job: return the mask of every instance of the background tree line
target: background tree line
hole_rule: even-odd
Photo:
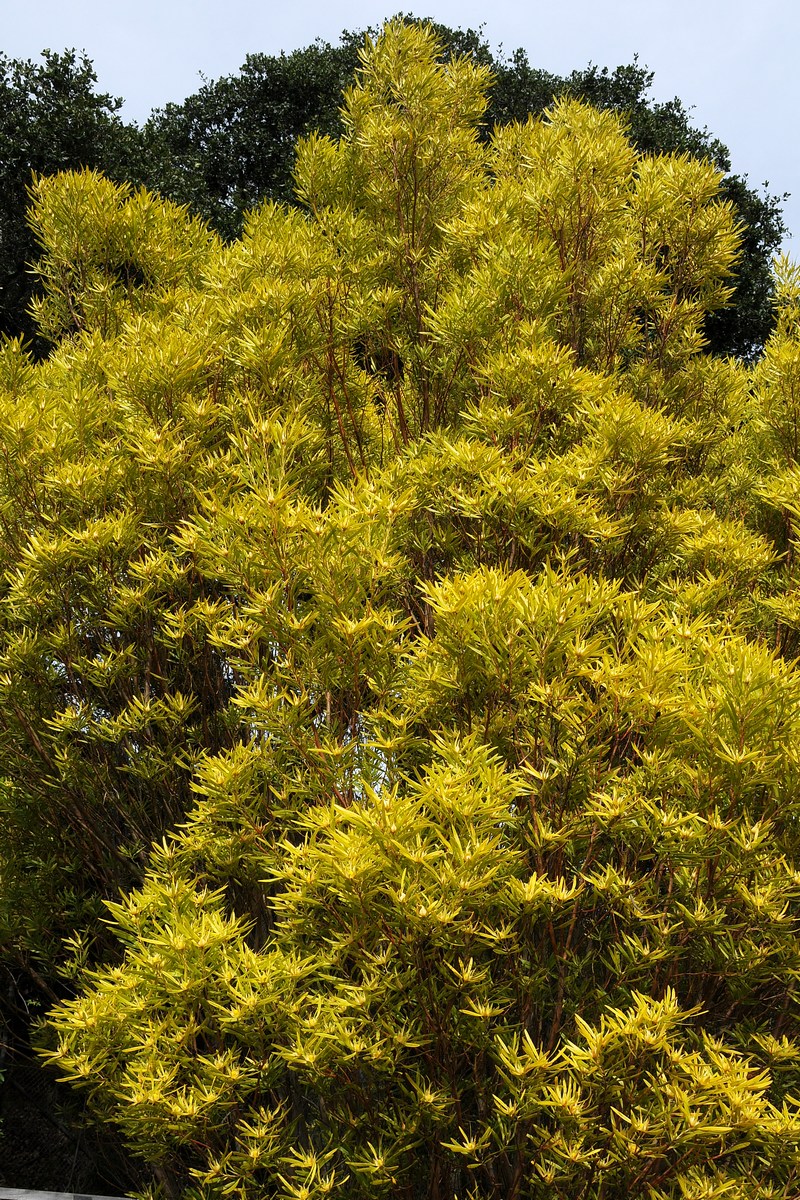
[[[73,51],[45,51],[39,63],[0,56],[0,332],[13,336],[22,333],[41,356],[48,348],[28,309],[38,287],[29,268],[40,252],[26,217],[31,177],[84,167],[100,170],[114,181],[136,183],[187,206],[227,240],[240,235],[246,213],[265,199],[295,203],[293,168],[296,140],[314,130],[337,137],[342,131],[340,107],[343,89],[352,83],[365,33],[345,31],[337,45],[319,41],[286,55],[249,54],[240,73],[205,83],[194,95],[155,111],[143,126],[122,120],[121,100],[97,91],[97,79],[90,59]],[[692,124],[689,111],[679,99],[659,103],[650,96],[653,74],[636,62],[611,70],[591,65],[563,78],[533,66],[523,48],[508,56],[494,53],[481,33],[433,24],[446,56],[463,55],[491,70],[494,78],[482,132],[487,138],[493,126],[543,112],[555,98],[566,95],[624,115],[633,144],[644,152],[684,153],[709,160],[725,174],[723,190],[746,229],[737,266],[736,288],[729,307],[708,317],[705,330],[712,352],[751,359],[763,346],[774,324],[770,264],[786,232],[779,197],[755,190],[743,176],[732,173],[729,152],[719,139]]]

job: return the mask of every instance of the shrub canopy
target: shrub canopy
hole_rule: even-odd
[[[800,884],[800,597],[794,548],[800,513],[800,281],[783,267],[779,327],[755,369],[705,354],[702,321],[728,298],[739,235],[710,163],[636,152],[618,118],[571,100],[481,141],[487,72],[463,58],[441,63],[432,31],[395,22],[366,50],[358,83],[346,94],[343,138],[310,137],[299,149],[296,176],[306,211],[265,206],[229,247],[180,209],[87,172],[39,181],[33,220],[43,245],[40,326],[59,345],[50,360],[33,367],[16,342],[2,349],[0,759],[3,763],[0,927],[5,963],[78,988],[49,1015],[46,1053],[146,1162],[166,1195],[311,1198],[770,1199],[796,1196],[800,1166],[798,1007]]]

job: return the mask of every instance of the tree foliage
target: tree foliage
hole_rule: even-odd
[[[96,1118],[115,1124],[166,1196],[438,1198],[791,1200],[800,1174],[798,979],[800,707],[797,529],[800,279],[784,264],[777,329],[754,369],[705,351],[704,320],[727,301],[740,236],[717,169],[706,160],[638,152],[616,116],[573,99],[482,138],[489,71],[464,56],[443,61],[433,30],[392,22],[368,48],[345,104],[341,139],[312,135],[299,146],[295,177],[304,210],[266,204],[228,245],[181,208],[84,171],[38,182],[33,219],[43,246],[41,322],[58,347],[35,367],[16,341],[3,346],[0,481],[0,759],[3,763],[0,922],[4,962],[76,991],[50,1012],[43,1051],[64,1078],[85,1089]]]
[[[135,182],[190,208],[226,239],[240,237],[247,212],[265,200],[295,203],[294,162],[297,139],[313,131],[338,138],[343,131],[340,107],[342,90],[353,82],[364,33],[344,32],[337,46],[320,41],[287,55],[250,54],[239,73],[206,83],[196,93],[153,113],[142,129],[119,118],[120,101],[98,92],[91,62],[72,51],[44,54],[42,64],[0,57],[0,183],[0,333],[29,337],[40,356],[49,349],[28,310],[36,288],[31,269],[39,251],[26,219],[29,186],[36,175],[84,167],[98,169],[117,182]],[[494,74],[481,134],[487,140],[494,125],[542,114],[556,97],[572,97],[622,115],[634,144],[643,152],[683,152],[712,161],[725,172],[732,170],[728,152],[719,140],[692,125],[690,113],[679,100],[657,103],[650,96],[653,75],[635,62],[611,71],[590,66],[563,78],[531,66],[524,49],[507,57],[493,52],[481,34],[434,24],[442,60],[465,55]],[[704,329],[714,352],[752,359],[762,348],[774,324],[771,263],[785,233],[780,198],[754,190],[742,176],[727,174],[722,189],[746,227],[737,262],[735,288],[729,306],[710,317]]]
[[[41,62],[16,60],[0,54],[0,333],[31,338],[40,352],[47,347],[27,310],[34,291],[31,268],[40,250],[25,217],[29,202],[28,190],[36,176],[83,167],[98,169],[115,179],[136,179],[139,137],[136,127],[125,125],[117,113],[122,101],[96,91],[96,76],[90,60],[69,50],[62,53],[44,51]]]
[[[249,55],[240,73],[206,83],[196,94],[153,114],[144,132],[152,148],[148,160],[147,184],[187,204],[226,237],[239,236],[247,210],[264,199],[294,203],[293,173],[296,139],[314,130],[337,138],[342,132],[339,95],[356,70],[363,32],[345,32],[337,46],[320,41],[286,56]],[[690,112],[678,98],[660,103],[650,96],[654,75],[636,62],[610,70],[591,66],[562,77],[532,66],[523,48],[508,56],[493,53],[482,35],[472,30],[456,30],[434,23],[442,60],[466,55],[477,65],[490,68],[493,78],[481,136],[486,139],[494,126],[542,114],[557,97],[570,97],[622,115],[634,145],[644,153],[685,153],[710,161],[727,174],[721,188],[746,228],[736,266],[736,284],[728,307],[710,316],[705,328],[713,352],[751,359],[761,350],[774,325],[772,262],[786,232],[779,197],[756,191],[741,175],[732,174],[729,152],[719,139],[692,124]]]

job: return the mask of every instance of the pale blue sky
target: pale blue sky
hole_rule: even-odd
[[[276,53],[306,45],[318,37],[335,42],[341,30],[376,25],[399,8],[458,27],[483,25],[487,41],[508,51],[524,45],[532,64],[561,74],[591,62],[612,67],[631,60],[635,52],[655,73],[655,93],[661,100],[676,95],[693,108],[696,123],[707,126],[730,147],[735,171],[749,174],[752,185],[769,180],[771,192],[794,192],[786,207],[787,222],[795,237],[789,251],[800,258],[800,162],[796,134],[800,105],[800,0],[591,0],[460,0],[420,0],[419,4],[350,0],[334,4],[310,0],[254,3],[250,0],[24,0],[0,0],[0,50],[14,57],[34,57],[43,49],[84,48],[95,64],[101,88],[126,98],[124,115],[142,121],[153,107],[182,99],[201,85],[200,73],[211,79],[237,70],[249,52]]]

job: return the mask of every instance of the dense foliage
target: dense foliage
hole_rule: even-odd
[[[798,999],[800,891],[800,608],[795,550],[800,448],[800,279],[783,267],[778,327],[754,370],[704,351],[703,321],[728,298],[739,235],[712,163],[636,152],[616,117],[573,100],[481,139],[488,71],[461,57],[442,63],[432,31],[395,23],[368,49],[357,85],[347,93],[340,141],[313,135],[300,145],[295,175],[305,211],[269,205],[249,216],[242,238],[226,245],[183,210],[85,171],[38,182],[33,222],[44,248],[39,322],[57,349],[35,366],[16,342],[2,350],[0,677],[0,945],[5,963],[77,993],[53,1009],[42,1042],[59,1073],[85,1089],[97,1118],[115,1124],[167,1196],[444,1198],[791,1200],[800,1180]]]
[[[364,34],[346,31],[336,46],[321,41],[287,55],[251,54],[238,74],[205,83],[196,94],[154,113],[141,129],[119,117],[120,101],[95,92],[96,79],[90,62],[71,53],[45,54],[43,64],[0,59],[0,333],[26,335],[41,356],[49,348],[30,317],[29,306],[37,287],[30,269],[38,250],[26,219],[27,195],[33,175],[80,167],[98,168],[111,179],[141,184],[191,209],[226,239],[240,236],[247,212],[266,199],[296,203],[293,172],[297,138],[314,130],[337,138],[341,133],[341,91],[352,83]],[[652,75],[635,63],[609,71],[591,67],[562,78],[531,66],[523,49],[508,57],[494,54],[480,34],[435,25],[442,59],[465,55],[494,74],[481,134],[486,140],[493,126],[541,114],[557,96],[580,99],[623,116],[634,144],[643,152],[683,152],[713,161],[724,172],[732,170],[728,152],[719,140],[692,125],[689,113],[678,99],[662,104],[651,99]],[[785,233],[779,198],[755,191],[742,176],[727,174],[722,186],[745,229],[737,262],[734,291],[726,308],[710,317],[704,329],[712,351],[751,359],[761,350],[774,324],[771,263]]]
[[[226,237],[240,235],[247,209],[265,198],[292,203],[295,199],[293,175],[296,138],[313,130],[336,137],[342,133],[339,94],[352,80],[364,34],[344,33],[337,47],[321,41],[286,56],[249,55],[240,73],[205,84],[195,95],[153,114],[144,131],[149,144],[147,183],[179,202],[187,204]],[[726,175],[721,187],[746,229],[740,248],[735,285],[728,307],[709,318],[705,330],[713,352],[751,358],[762,349],[774,323],[771,263],[786,232],[779,197],[759,193],[742,177],[731,173],[729,150],[706,130],[695,129],[685,106],[677,99],[660,103],[650,97],[653,75],[636,62],[612,71],[591,66],[562,77],[532,66],[522,48],[509,57],[493,54],[487,42],[473,31],[435,25],[442,59],[465,54],[476,64],[491,68],[493,79],[483,120],[482,138],[496,125],[542,114],[558,96],[579,99],[622,116],[635,147],[644,152],[684,152],[713,161]]]
[[[118,180],[139,178],[137,168],[141,136],[135,128],[123,123],[118,112],[122,101],[96,91],[96,76],[90,61],[70,50],[60,54],[45,50],[40,63],[11,59],[0,53],[0,335],[23,335],[32,341],[40,353],[47,349],[27,309],[35,288],[31,269],[40,251],[26,217],[29,200],[28,190],[35,176],[82,167],[95,168]]]

